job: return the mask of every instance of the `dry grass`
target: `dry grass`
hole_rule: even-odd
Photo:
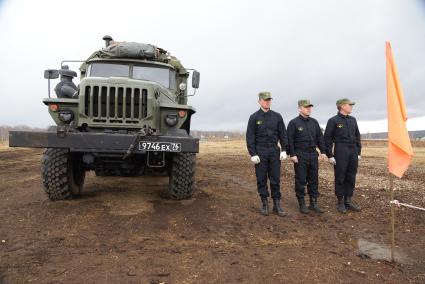
[[[246,147],[245,140],[234,140],[230,141],[212,141],[204,142],[200,143],[200,153],[203,154],[207,154],[212,155],[219,154],[221,155],[231,153],[236,153],[240,154],[242,152],[246,152],[248,156],[248,153]]]
[[[234,140],[230,141],[214,141],[202,142],[200,145],[200,152],[202,156],[204,154],[213,155],[217,154],[222,155],[232,153],[246,153],[248,156],[245,140]],[[387,146],[385,142],[369,144],[371,143],[364,143],[362,151],[362,157],[367,158],[387,158]],[[425,165],[425,143],[423,146],[421,145],[413,147],[414,154],[413,163],[411,164],[418,165]]]
[[[9,148],[9,142],[7,141],[0,141],[0,151],[4,150],[8,150]]]
[[[363,157],[378,158],[387,158],[387,149],[388,149],[386,145],[382,145],[378,146],[369,146],[363,147],[362,154]],[[425,165],[425,147],[413,147],[414,157],[413,155],[413,160],[412,164],[417,166],[422,165],[420,166]]]

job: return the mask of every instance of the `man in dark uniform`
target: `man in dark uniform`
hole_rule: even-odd
[[[259,211],[264,215],[269,215],[268,200],[269,194],[267,186],[267,177],[270,179],[271,195],[273,202],[273,212],[280,216],[286,216],[286,214],[280,206],[281,193],[280,192],[280,178],[281,160],[287,159],[285,150],[287,145],[287,139],[285,125],[281,115],[275,112],[270,109],[272,96],[269,92],[261,92],[259,95],[259,103],[261,108],[250,116],[248,123],[246,135],[246,139],[248,151],[251,157],[251,161],[255,164],[255,170],[257,181],[257,186],[258,192],[261,198],[262,205]],[[281,148],[278,147],[278,140]]]
[[[325,144],[329,161],[334,165],[335,181],[335,193],[338,199],[338,211],[342,213],[346,213],[348,209],[354,211],[360,211],[360,207],[355,204],[352,200],[355,185],[358,163],[361,153],[361,142],[359,129],[355,118],[351,116],[352,106],[356,103],[346,98],[337,101],[338,114],[328,120],[324,136]]]
[[[318,154],[316,147],[320,150],[320,157],[327,160],[323,136],[319,123],[315,119],[310,117],[313,104],[308,100],[299,100],[298,103],[299,116],[293,119],[289,122],[287,130],[288,140],[288,146],[287,150],[291,160],[294,164],[295,176],[295,192],[298,200],[300,213],[308,214],[310,209],[320,213],[324,212],[317,204],[317,199],[319,195],[318,188]],[[305,204],[305,188],[306,184],[308,189],[308,193],[310,197],[310,206],[307,208]]]

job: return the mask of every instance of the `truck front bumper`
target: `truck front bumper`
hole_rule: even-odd
[[[188,136],[141,136],[138,140],[136,134],[97,133],[95,132],[70,132],[59,134],[55,131],[10,131],[9,136],[9,147],[16,147],[45,148],[66,148],[73,152],[95,152],[118,153],[126,153],[132,144],[134,144],[133,153],[145,153],[145,151],[139,149],[138,141],[161,142],[181,143],[181,152],[186,153],[199,153],[199,139]]]

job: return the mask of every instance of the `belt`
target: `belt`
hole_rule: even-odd
[[[295,152],[301,152],[312,153],[317,152],[316,147],[308,147],[306,148],[295,148]]]
[[[341,144],[344,145],[351,147],[357,146],[356,145],[356,143],[348,142],[335,142],[335,145]]]
[[[271,147],[275,147],[277,146],[277,142],[275,143],[257,143],[256,146]]]

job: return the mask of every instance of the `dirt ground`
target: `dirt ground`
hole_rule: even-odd
[[[425,283],[425,212],[401,207],[396,209],[396,244],[401,263],[393,264],[387,261],[372,259],[359,251],[359,241],[367,241],[382,245],[390,244],[388,177],[386,171],[386,146],[372,143],[365,147],[360,164],[355,199],[363,208],[362,212],[343,215],[336,211],[333,190],[333,169],[325,162],[320,163],[320,190],[322,195],[318,201],[327,213],[303,215],[299,212],[293,188],[293,167],[289,161],[282,162],[282,204],[290,216],[283,218],[273,215],[265,217],[258,214],[259,200],[256,191],[255,175],[247,154],[244,141],[202,143],[197,162],[197,191],[191,200],[173,201],[163,197],[168,184],[168,178],[139,177],[133,178],[97,177],[89,173],[82,198],[68,201],[49,202],[43,191],[40,176],[40,149],[11,149],[3,145],[0,149],[0,283],[279,283]],[[395,181],[396,199],[425,208],[425,147],[415,147],[415,158],[404,179]]]

